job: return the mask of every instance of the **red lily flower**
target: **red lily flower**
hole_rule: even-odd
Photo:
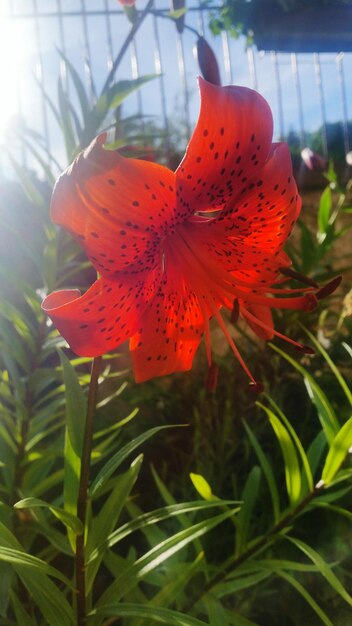
[[[280,269],[290,265],[290,261],[282,249],[300,210],[300,201],[292,174],[290,156],[286,143],[272,144],[272,115],[267,102],[255,91],[242,87],[218,87],[200,79],[201,107],[199,119],[183,160],[175,173],[155,163],[125,158],[118,153],[104,149],[105,134],[98,137],[59,178],[53,193],[51,213],[54,222],[66,228],[84,249],[100,276],[82,297],[77,289],[55,292],[45,299],[42,306],[71,347],[79,355],[94,357],[110,351],[129,338],[136,381],[190,369],[201,338],[205,334],[208,361],[211,366],[209,319],[215,317],[242,366],[254,384],[254,379],[241,357],[220,313],[221,307],[227,307],[236,317],[241,316],[261,338],[267,339],[279,334],[273,329],[272,308],[313,309],[317,301],[310,286],[301,290],[299,295],[281,286]]]

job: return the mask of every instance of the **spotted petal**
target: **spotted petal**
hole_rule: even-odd
[[[231,198],[240,193],[247,180],[261,170],[267,160],[271,147],[273,127],[272,116],[269,106],[263,97],[253,90],[243,87],[218,87],[199,78],[201,97],[201,106],[199,118],[184,158],[176,172],[178,192],[193,210],[202,211],[218,209],[226,206]]]
[[[204,330],[204,320],[196,295],[189,289],[185,288],[181,291],[178,285],[174,282],[173,275],[165,277],[152,304],[143,318],[140,331],[131,338],[130,347],[136,382],[141,382],[157,376],[161,376],[179,371],[186,371],[191,369],[193,360]]]
[[[52,199],[51,212],[52,220],[66,229],[77,239],[99,273],[108,278],[118,271],[128,270],[128,274],[139,271],[148,272],[160,261],[160,242],[166,230],[175,220],[175,187],[174,175],[171,171],[161,165],[136,159],[124,158],[116,152],[104,149],[103,144],[106,138],[105,133],[93,141],[89,148],[79,155],[72,165],[61,175],[56,185]]]
[[[81,356],[93,357],[104,354],[114,349],[137,331],[140,326],[140,321],[152,300],[160,282],[160,270],[154,270],[144,279],[140,275],[112,280],[101,278],[94,283],[82,297],[78,290],[65,290],[51,293],[42,303],[42,308],[50,317],[59,331],[75,353]]]
[[[239,279],[253,284],[268,285],[273,281],[279,268],[291,264],[282,249],[299,214],[301,204],[293,177],[289,151],[287,144],[275,144],[271,157],[265,165],[258,178],[254,177],[239,200],[223,211],[214,219],[205,224],[195,225],[199,232],[197,240],[202,241],[207,253],[213,260]]]

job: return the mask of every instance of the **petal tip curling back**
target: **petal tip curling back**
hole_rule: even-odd
[[[76,289],[70,289],[64,290],[55,291],[45,297],[41,304],[41,308],[49,315],[59,308],[63,307],[81,296],[80,290]]]

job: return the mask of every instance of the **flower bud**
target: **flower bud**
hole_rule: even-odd
[[[171,11],[173,12],[180,11],[180,10],[185,8],[185,0],[171,0]],[[180,17],[176,18],[175,17],[175,22],[177,31],[181,34],[183,32],[184,28],[184,15],[183,13]]]
[[[327,159],[326,159],[317,153],[311,150],[308,146],[301,151],[301,156],[303,161],[307,168],[311,170],[324,171],[327,166]]]
[[[199,67],[204,78],[209,82],[216,85],[221,85],[220,73],[217,61],[214,53],[212,49],[207,42],[203,37],[199,37],[197,42],[196,49],[196,53]]]

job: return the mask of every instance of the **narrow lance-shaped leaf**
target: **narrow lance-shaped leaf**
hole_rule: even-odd
[[[149,525],[157,524],[164,520],[168,519],[175,516],[179,518],[185,513],[206,510],[213,507],[232,506],[237,502],[224,500],[216,500],[212,501],[194,501],[166,506],[152,511],[141,515],[125,523],[105,538],[103,544],[94,548],[88,559],[88,563],[93,560],[98,556],[101,549],[111,548],[133,532],[139,529],[144,529]]]
[[[203,476],[199,474],[194,473],[190,473],[190,478],[195,488],[201,497],[207,500],[213,500],[218,498],[212,493],[212,490],[209,484]]]
[[[20,571],[24,568],[28,570],[32,570],[33,574],[36,573],[47,574],[65,583],[65,586],[72,587],[72,585],[68,578],[63,575],[59,570],[49,565],[44,561],[34,556],[25,553],[24,551],[9,547],[4,546],[0,546],[0,560],[12,564],[14,568]]]
[[[50,504],[38,498],[29,497],[24,499],[17,502],[14,506],[17,509],[26,509],[45,508],[49,509],[52,514],[68,528],[72,530],[76,534],[80,534],[83,532],[83,528],[82,524],[78,518],[67,511],[59,507]]]
[[[339,423],[336,417],[333,409],[326,395],[319,385],[316,382],[313,376],[292,357],[273,344],[270,344],[270,347],[292,365],[305,379],[309,384],[308,391],[317,408],[319,418],[328,442],[331,442],[339,429]]]
[[[68,74],[71,78],[75,88],[79,101],[82,113],[83,121],[86,127],[89,123],[89,118],[91,109],[88,97],[85,88],[81,79],[78,73],[73,65],[60,49],[58,52],[62,59],[65,65]]]
[[[98,602],[98,606],[102,606],[113,601],[117,601],[123,597],[132,589],[136,586],[143,577],[156,568],[162,563],[192,542],[197,538],[202,536],[233,515],[238,509],[226,512],[195,524],[189,528],[182,530],[156,546],[141,557],[126,571],[121,574],[110,586],[101,597]]]
[[[268,408],[258,402],[257,404],[266,412],[272,427],[277,437],[284,458],[286,485],[287,491],[291,505],[293,506],[299,502],[301,491],[301,476],[299,463],[295,447],[291,437],[287,429],[273,412]]]
[[[300,440],[295,430],[292,425],[273,399],[268,396],[269,401],[279,416],[280,419],[283,423],[287,429],[296,447],[301,458],[306,480],[307,482],[307,486],[309,491],[313,490],[314,486],[313,480],[312,473],[307,456]],[[303,497],[304,493],[301,494]]]
[[[62,83],[61,77],[58,78],[58,98],[60,114],[60,124],[65,143],[67,159],[70,162],[75,155],[78,147],[71,116],[70,105]]]
[[[63,376],[65,388],[66,406],[66,421],[68,434],[74,451],[79,456],[81,456],[82,451],[86,412],[87,408],[87,403],[85,395],[79,381],[75,370],[63,352],[60,349],[59,354],[61,363],[63,370]]]
[[[207,626],[207,623],[198,619],[173,610],[157,607],[151,607],[146,604],[140,605],[136,604],[124,603],[122,604],[111,604],[100,607],[97,611],[99,615],[123,617],[140,617],[148,619],[148,620],[170,626]]]
[[[37,626],[36,622],[30,616],[25,609],[23,605],[23,601],[21,601],[13,591],[10,594],[11,601],[13,609],[16,619],[17,626]]]
[[[113,455],[100,471],[92,483],[90,491],[91,497],[96,497],[106,482],[127,457],[137,448],[154,435],[163,430],[169,428],[174,428],[178,425],[167,425],[165,426],[155,427],[145,432],[138,436]]]
[[[245,421],[244,424],[245,428],[251,443],[255,451],[261,466],[261,468],[267,481],[271,497],[274,515],[275,522],[279,519],[280,511],[279,497],[278,490],[273,471],[268,459],[254,434],[247,423]]]
[[[236,525],[237,529],[236,536],[236,555],[238,556],[242,552],[246,545],[249,533],[251,517],[258,493],[261,477],[261,470],[258,466],[254,466],[251,471],[247,479],[243,490],[241,496],[243,503],[236,520]]]
[[[352,392],[346,382],[338,368],[332,360],[328,353],[321,344],[316,338],[307,328],[303,327],[304,330],[317,349],[322,355],[329,366],[345,395],[351,406],[352,404]]]
[[[316,565],[320,572],[335,591],[352,607],[352,598],[335,574],[333,572],[331,568],[323,559],[318,552],[304,542],[290,536],[286,536],[286,539],[295,545],[299,549],[308,556],[309,559]]]
[[[107,548],[107,546],[104,542],[114,528],[127,499],[137,479],[143,459],[143,455],[139,455],[132,463],[128,471],[116,478],[113,490],[105,502],[96,518],[92,522],[91,528],[87,539],[86,554],[88,559],[91,552],[98,546]],[[105,551],[100,548],[99,556],[88,564],[86,568],[87,585],[88,592],[93,583]]]
[[[331,189],[328,185],[323,192],[320,198],[318,213],[318,228],[320,234],[325,234],[328,226],[331,213],[332,200],[331,193]]]
[[[319,605],[313,598],[303,585],[290,574],[281,570],[277,569],[276,572],[277,575],[287,581],[291,586],[295,588],[298,592],[311,607],[312,609],[326,626],[334,626],[329,618]]]
[[[331,483],[345,458],[348,452],[352,447],[352,415],[346,423],[345,423],[337,434],[330,447],[322,472],[322,480],[327,484]]]
[[[66,404],[66,422],[64,456],[64,507],[66,511],[75,516],[77,512],[77,501],[81,463],[81,454],[82,450],[85,425],[85,418],[87,405],[83,390],[80,386],[76,372],[65,355],[60,351],[60,358],[62,365],[65,388]],[[75,542],[76,538],[75,534],[68,528],[68,535],[73,551],[75,548]]]
[[[210,626],[229,626],[229,622],[227,618],[226,612],[222,604],[215,594],[207,593],[204,598],[204,601],[208,615],[209,621]]]

